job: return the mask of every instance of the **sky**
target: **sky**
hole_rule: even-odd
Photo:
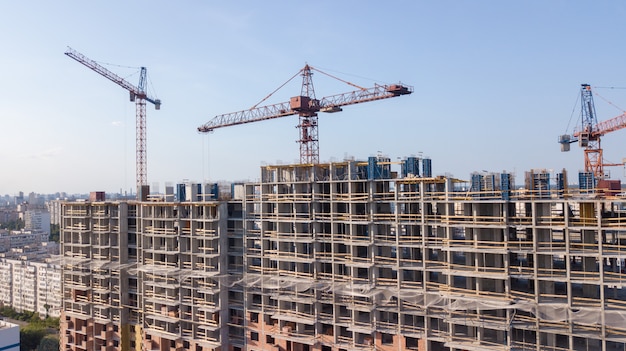
[[[558,135],[571,133],[580,116],[578,100],[581,83],[592,85],[598,119],[602,121],[621,114],[626,104],[625,50],[626,1],[533,0],[525,1],[473,0],[321,1],[76,1],[0,1],[0,30],[3,34],[0,69],[0,194],[65,192],[70,193],[135,191],[135,108],[126,90],[64,55],[69,46],[137,85],[139,66],[148,67],[148,94],[162,100],[161,110],[147,107],[147,177],[154,190],[184,181],[206,182],[258,180],[261,165],[299,163],[297,116],[223,128],[204,135],[196,129],[217,115],[248,109],[273,92],[306,65],[364,87],[401,82],[414,88],[412,95],[344,107],[343,113],[319,115],[320,162],[338,161],[348,158],[363,159],[381,153],[395,160],[409,156],[431,157],[434,174],[466,179],[475,171],[514,172],[518,184],[523,183],[525,170],[546,169],[554,173],[567,169],[572,180],[583,167],[583,150],[574,143],[569,153],[559,152]],[[602,144],[607,162],[620,162],[626,155],[624,144],[626,129],[603,136]],[[353,91],[353,87],[314,72],[313,81],[317,98]],[[300,94],[302,80],[298,76],[261,104],[282,103]],[[624,180],[624,167],[611,167],[611,178]]]

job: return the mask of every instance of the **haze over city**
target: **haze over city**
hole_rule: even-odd
[[[520,179],[529,168],[566,169],[574,174],[583,168],[582,150],[574,144],[570,153],[560,153],[557,136],[571,131],[578,118],[577,100],[581,82],[594,86],[599,121],[621,114],[626,97],[623,68],[626,3],[612,1],[541,1],[507,2],[496,1],[302,2],[125,2],[1,2],[0,6],[0,29],[5,33],[0,61],[0,114],[3,124],[0,140],[0,162],[3,166],[0,194],[108,191],[135,191],[135,104],[128,101],[128,92],[64,55],[68,45],[135,84],[139,65],[148,67],[148,92],[164,102],[159,112],[149,105],[147,127],[148,183],[257,179],[262,163],[298,163],[296,116],[220,129],[209,135],[200,135],[196,128],[217,115],[251,108],[307,64],[363,87],[400,82],[414,87],[413,95],[347,107],[339,114],[319,114],[320,162],[352,157],[365,158],[380,152],[393,158],[419,154],[433,159],[433,173],[447,173],[466,180],[472,171],[515,172]],[[316,73],[313,78],[317,98],[352,91],[352,87]],[[602,143],[608,162],[621,162],[625,130],[605,136]],[[262,104],[280,103],[300,93],[301,79],[297,77]],[[611,168],[612,178],[625,180],[623,167]]]

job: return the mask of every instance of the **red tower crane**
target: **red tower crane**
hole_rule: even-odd
[[[66,55],[82,64],[129,91],[130,95],[130,101],[136,103],[136,186],[139,195],[142,186],[147,185],[147,168],[146,145],[146,101],[154,104],[156,110],[160,110],[161,100],[152,98],[147,95],[146,90],[147,68],[143,67],[140,68],[140,77],[138,86],[135,86],[99,64],[69,47],[65,54]]]
[[[412,87],[400,84],[384,85],[376,85],[371,88],[363,88],[316,69],[307,64],[285,83],[281,87],[286,84],[299,74],[303,77],[301,92],[299,96],[292,97],[290,101],[267,106],[257,107],[258,104],[247,110],[218,115],[202,126],[198,127],[198,132],[207,133],[219,128],[271,119],[293,115],[299,115],[299,137],[297,141],[300,145],[300,164],[319,164],[318,117],[318,112],[339,112],[343,106],[411,94],[414,91]],[[312,80],[312,70],[316,71],[355,87],[360,90],[325,97],[320,99],[316,99]],[[267,100],[276,90],[261,101]]]
[[[611,132],[626,128],[626,112],[620,115],[602,122],[598,122],[597,120],[591,87],[587,84],[581,84],[581,126],[575,129],[573,135],[560,135],[559,140],[562,151],[569,151],[571,143],[578,142],[580,147],[584,147],[584,154],[585,172],[589,172],[593,174],[595,179],[605,179],[604,166],[620,166],[624,163],[605,163],[603,157],[603,150],[601,147],[601,137]]]

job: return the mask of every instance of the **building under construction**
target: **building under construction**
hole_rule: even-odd
[[[62,205],[61,241],[64,257],[62,335],[62,350],[325,351],[372,350],[626,350],[626,240],[626,201],[616,190],[598,189],[593,181],[574,189],[567,187],[567,176],[540,170],[528,171],[518,187],[511,173],[474,173],[468,181],[433,176],[430,160],[410,157],[397,162],[385,157],[321,164],[262,166],[260,182],[233,184],[229,194],[218,194],[216,187],[179,186],[175,195],[112,203],[102,198],[84,202],[67,202]]]

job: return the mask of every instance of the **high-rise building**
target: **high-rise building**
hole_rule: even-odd
[[[189,349],[198,351],[219,349],[223,345],[228,345],[226,325],[227,288],[222,285],[229,280],[225,270],[226,256],[224,250],[223,232],[225,228],[225,205],[217,202],[75,202],[62,204],[61,240],[64,259],[63,282],[62,343],[66,350],[142,350]]]
[[[35,311],[37,291],[36,290],[36,267],[28,264],[25,262],[17,262],[12,264],[12,288],[11,292],[12,300],[12,308],[18,312]]]
[[[564,184],[551,185],[549,171],[528,171],[523,189],[517,189],[512,174],[474,174],[470,183],[447,177],[431,177],[431,161],[425,162],[422,176],[415,159],[396,162],[381,156],[362,161],[352,160],[318,165],[278,165],[261,167],[261,181],[233,185],[230,201],[201,201],[178,196],[177,201],[67,202],[62,205],[62,252],[64,256],[62,336],[64,350],[230,350],[333,351],[356,350],[624,350],[626,346],[626,264],[626,199],[590,189],[567,189]],[[403,166],[399,172],[392,168],[397,162]]]
[[[51,216],[49,212],[40,210],[27,210],[24,214],[24,229],[32,231],[41,231],[50,234]]]
[[[19,312],[27,311],[36,312],[42,317],[60,317],[62,299],[61,280],[61,266],[57,264],[10,259],[0,259],[0,304],[14,309]]]
[[[30,264],[36,267],[36,293],[35,308],[33,311],[37,312],[42,317],[60,317],[62,302],[61,277],[62,272],[60,265],[40,262],[31,262]]]
[[[57,199],[46,202],[46,207],[50,215],[50,224],[60,225],[61,219],[61,201],[63,200]]]

